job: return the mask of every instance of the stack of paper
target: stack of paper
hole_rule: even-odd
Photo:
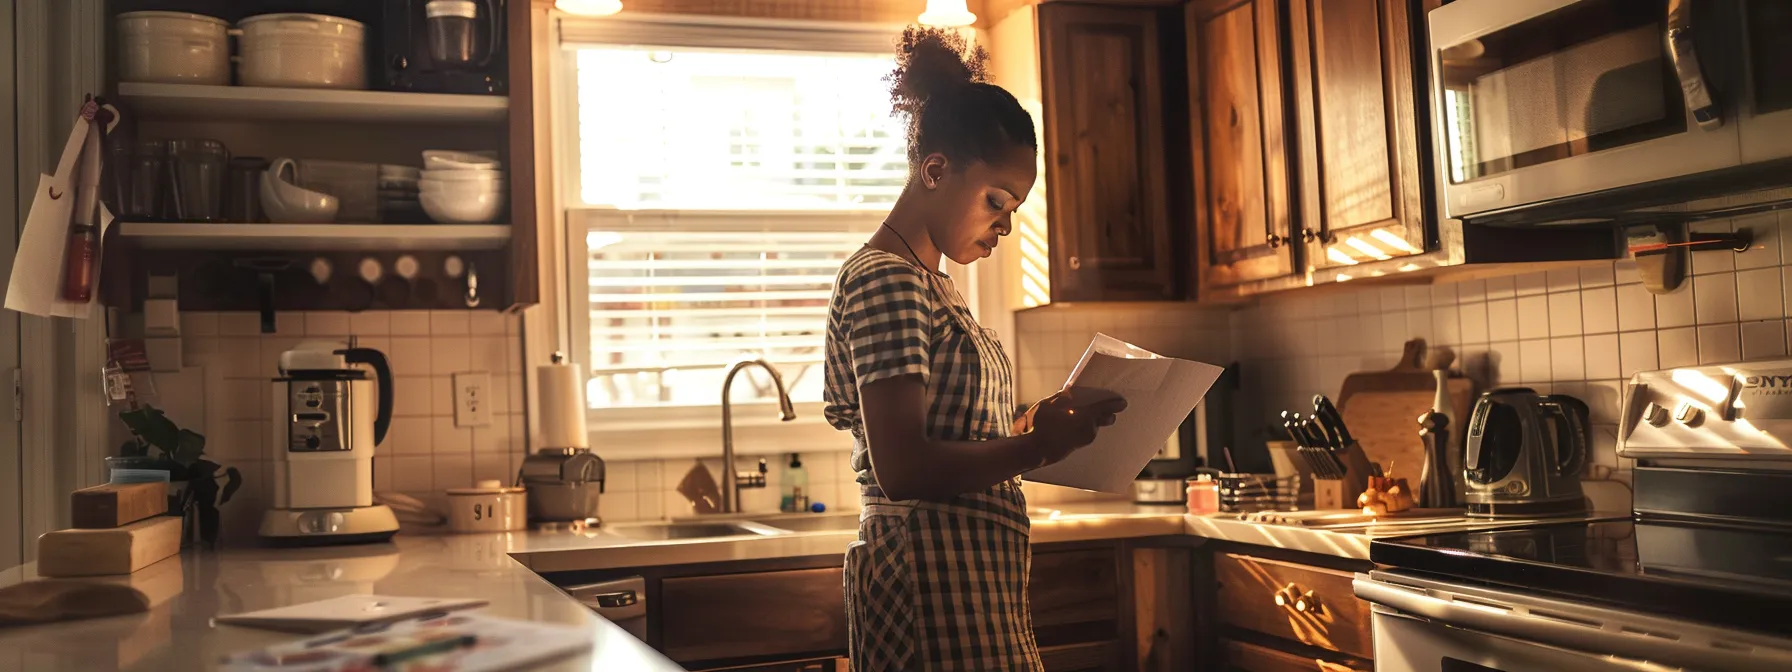
[[[1070,454],[1065,460],[1023,474],[1026,480],[1117,494],[1130,492],[1130,484],[1198,404],[1224,371],[1222,367],[1186,360],[1164,357],[1098,332],[1067,380],[1065,388],[1096,388],[1118,393],[1128,401],[1127,409],[1118,415],[1116,424],[1099,430],[1095,442]]]

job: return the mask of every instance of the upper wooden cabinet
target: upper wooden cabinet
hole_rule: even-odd
[[[1297,245],[1293,239],[1287,151],[1285,145],[1284,72],[1282,62],[1278,0],[1199,0],[1185,6],[1193,173],[1196,192],[1196,268],[1201,287],[1229,287],[1245,282],[1289,275],[1295,271]]]
[[[1164,92],[1166,82],[1160,32],[1163,27],[1158,10],[1046,2],[1038,7],[1044,112],[1044,137],[1052,294],[1055,301],[1174,299],[1182,296],[1171,191],[1165,157]]]
[[[1291,66],[1299,161],[1300,226],[1311,264],[1316,267],[1347,265],[1420,253],[1427,248],[1417,114],[1414,34],[1409,0],[1288,0]]]

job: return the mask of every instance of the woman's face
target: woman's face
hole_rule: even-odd
[[[959,264],[969,264],[990,255],[1003,237],[1010,233],[1012,213],[1019,207],[1030,192],[1037,177],[1035,149],[1016,146],[994,161],[979,161],[963,167],[948,166],[943,156],[931,154],[923,164],[923,169],[932,180],[935,216],[929,229],[931,239],[944,256]]]

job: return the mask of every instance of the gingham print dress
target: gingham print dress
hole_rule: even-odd
[[[861,485],[863,507],[857,540],[847,548],[844,579],[852,669],[856,672],[931,670],[1039,670],[1041,665],[1033,635],[1027,588],[1030,569],[1029,523],[1018,479],[941,501],[896,501],[884,497],[873,476],[860,413],[859,386],[900,375],[919,375],[929,391],[925,434],[939,440],[986,440],[1008,435],[1013,415],[1012,367],[992,332],[979,327],[947,276],[921,269],[898,255],[866,247],[847,260],[837,278],[830,305],[826,347],[825,415],[834,427],[852,432],[855,442],[851,462]]]

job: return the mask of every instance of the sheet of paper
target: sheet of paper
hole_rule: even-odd
[[[486,605],[485,600],[380,596],[376,595],[349,595],[277,608],[216,617],[216,622],[292,632],[321,632],[368,623],[387,622],[427,613],[462,610]]]
[[[1095,442],[1070,454],[1065,460],[1025,473],[1026,480],[1117,494],[1130,492],[1130,484],[1225,371],[1222,367],[1186,360],[1164,357],[1098,332],[1064,386],[1098,388],[1119,393],[1129,402],[1126,410],[1117,416],[1116,424],[1099,430]]]
[[[476,613],[457,613],[365,626],[230,654],[222,659],[218,668],[227,672],[366,672],[373,670],[392,672],[490,672],[535,669],[548,661],[591,649],[594,635],[591,627],[503,619]],[[381,665],[377,664],[383,656],[401,659]],[[591,669],[619,669],[597,662]]]

